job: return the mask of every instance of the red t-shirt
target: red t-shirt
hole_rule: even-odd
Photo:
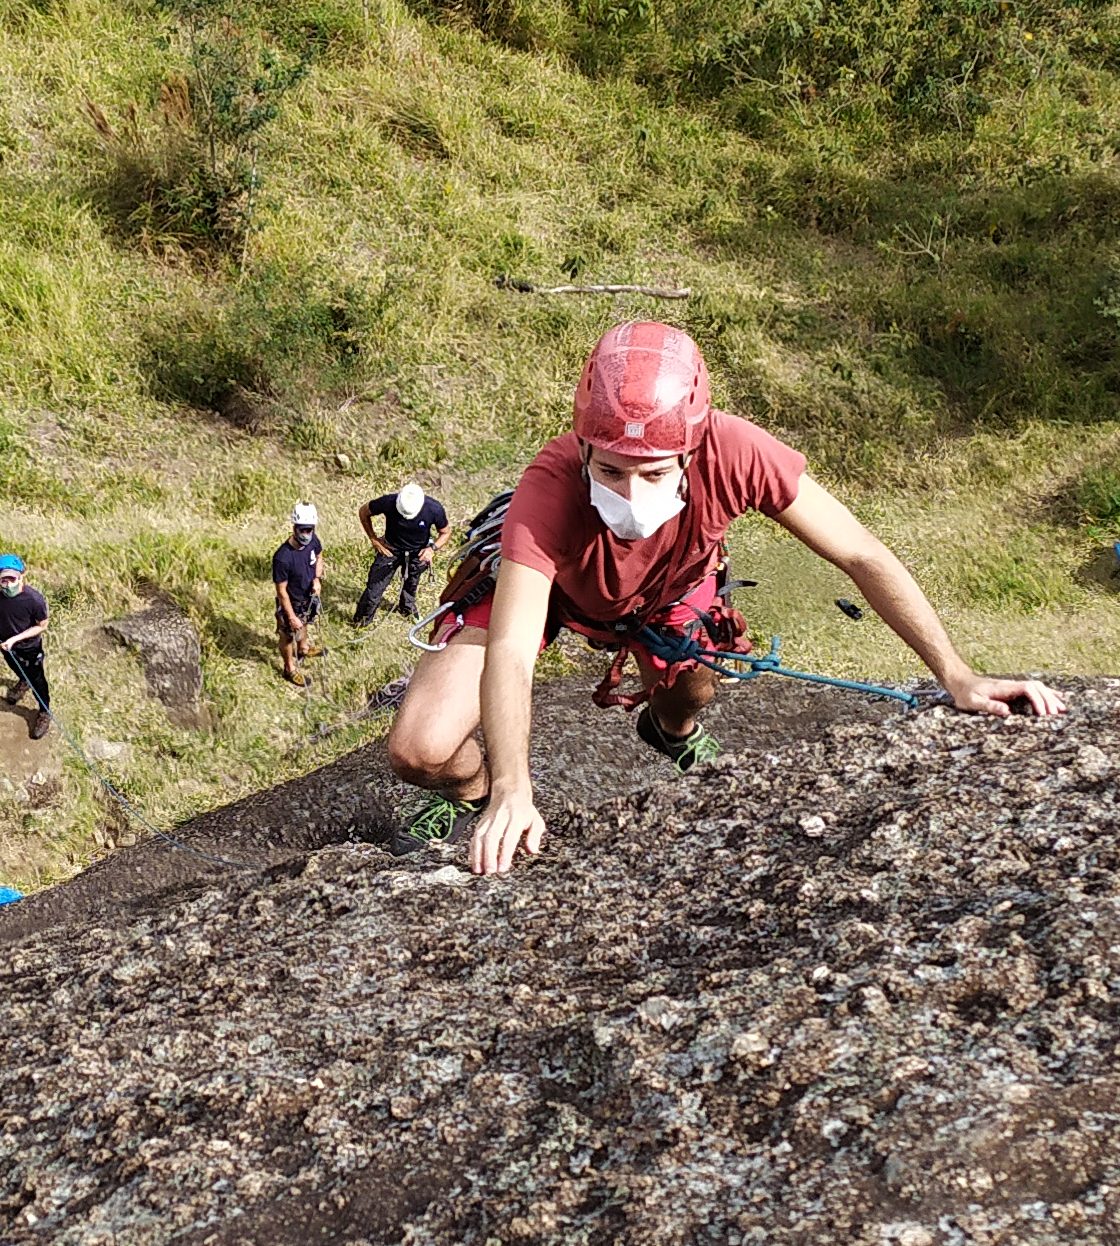
[[[517,487],[502,527],[502,557],[540,571],[554,582],[553,601],[563,619],[567,606],[588,619],[612,621],[634,613],[646,614],[676,600],[703,579],[718,561],[718,547],[733,519],[752,509],[773,517],[795,500],[806,464],[805,457],[749,421],[713,409],[708,430],[687,468],[688,493],[685,508],[648,538],[628,541],[613,536],[589,501],[589,484],[582,479],[579,441],[573,432],[549,441],[525,471]]]

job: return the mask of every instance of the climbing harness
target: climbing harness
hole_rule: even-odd
[[[500,560],[501,528],[514,493],[511,489],[496,496],[467,524],[467,536],[452,558],[450,576],[436,609],[415,623],[408,633],[408,639],[416,648],[435,653],[446,647],[447,641],[431,643],[420,638],[445,616],[454,613],[461,620],[464,612],[481,601],[494,589]]]
[[[82,748],[69,730],[42,699],[37,690],[31,689],[43,712],[47,714],[71,748],[103,787],[128,815],[162,841],[180,850],[210,863],[238,869],[260,869],[258,864],[231,860],[196,848],[155,826],[109,781],[101,770]],[[19,676],[29,683],[28,674],[13,651],[9,649],[8,654],[13,660]]]
[[[752,657],[743,614],[729,606],[730,594],[738,588],[755,586],[755,581],[730,579],[725,552],[715,574],[720,577],[714,605],[708,611],[694,610],[697,619],[680,634],[665,633],[632,618],[609,623],[573,618],[574,623],[617,634],[617,641],[589,639],[592,647],[618,650],[607,673],[592,698],[600,707],[620,704],[630,710],[649,698],[650,690],[628,695],[616,692],[630,649],[629,641],[636,641],[671,668],[681,663],[692,661],[713,670],[726,680],[747,681],[766,673],[897,700],[914,709],[920,704],[917,696],[901,690],[795,670],[783,665],[780,657],[781,637],[773,636],[768,654]],[[469,522],[466,538],[453,559],[451,576],[436,609],[415,624],[409,631],[409,642],[424,651],[437,652],[446,647],[447,640],[431,643],[420,638],[423,633],[452,613],[462,622],[463,613],[493,591],[500,562],[501,527],[513,495],[509,490],[497,496]],[[697,637],[698,623],[715,648],[705,647]],[[661,609],[687,604],[689,594]]]
[[[592,648],[614,651],[615,656],[603,678],[592,694],[592,702],[600,708],[620,706],[629,711],[649,700],[656,686],[670,687],[678,674],[671,662],[655,685],[630,693],[618,692],[626,665],[635,644],[641,644],[639,633],[644,626],[653,626],[656,618],[679,608],[690,611],[694,617],[682,625],[683,634],[692,635],[702,626],[711,641],[723,652],[731,651],[743,657],[752,650],[744,615],[729,604],[730,594],[737,588],[755,586],[756,582],[749,580],[731,580],[726,550],[720,549],[720,563],[711,574],[717,579],[714,599],[706,610],[698,609],[689,601],[707,582],[707,576],[678,599],[643,615],[630,615],[618,620],[605,622],[566,612],[563,619],[578,633],[585,636]],[[605,638],[591,633],[604,633]]]

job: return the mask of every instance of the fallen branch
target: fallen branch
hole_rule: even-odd
[[[526,281],[501,275],[494,282],[499,289],[510,289],[523,293],[531,293],[547,295],[560,294],[607,294],[636,293],[652,297],[668,299],[682,299],[690,297],[691,289],[687,287],[678,289],[667,289],[641,285],[621,284],[565,285],[550,287],[538,286]]]

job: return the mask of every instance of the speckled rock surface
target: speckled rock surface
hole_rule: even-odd
[[[0,1241],[95,1246],[375,1243],[840,1243],[933,1246],[1120,1242],[1120,680],[1081,684],[1066,721],[972,719],[944,709],[841,726],[723,758],[712,769],[560,817],[545,854],[501,881],[472,879],[456,847],[395,863],[374,844],[331,844],[283,857],[265,871],[228,873],[108,908],[108,921],[8,928],[0,987],[5,1056],[0,1072]]]

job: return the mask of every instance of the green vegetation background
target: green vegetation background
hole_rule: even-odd
[[[656,317],[683,324],[705,348],[719,402],[801,446],[821,476],[911,564],[971,661],[994,671],[1116,672],[1120,616],[1106,549],[1120,534],[1120,87],[1120,8],[1115,4],[782,0],[296,0],[280,5],[179,0],[0,0],[0,545],[22,551],[54,608],[49,658],[58,713],[79,738],[125,744],[108,773],[160,825],[295,775],[379,734],[384,723],[363,720],[319,740],[410,659],[391,623],[357,646],[344,628],[370,557],[354,516],[359,503],[415,474],[462,520],[567,422],[571,385],[590,342],[618,318]],[[734,536],[739,572],[763,581],[748,606],[756,636],[782,631],[789,661],[837,673],[897,679],[919,665],[875,619],[852,625],[831,604],[850,587],[769,524],[743,520]],[[337,645],[309,697],[280,682],[274,656],[268,564],[297,496],[318,503],[329,566],[327,637]],[[137,605],[150,585],[174,594],[201,627],[212,732],[177,730],[147,695],[137,660],[100,640],[100,622]],[[70,871],[128,832],[72,757],[45,798],[14,809],[2,850],[7,880],[32,886]],[[494,284],[501,274],[549,285],[569,280],[691,286],[688,302],[520,294]]]

